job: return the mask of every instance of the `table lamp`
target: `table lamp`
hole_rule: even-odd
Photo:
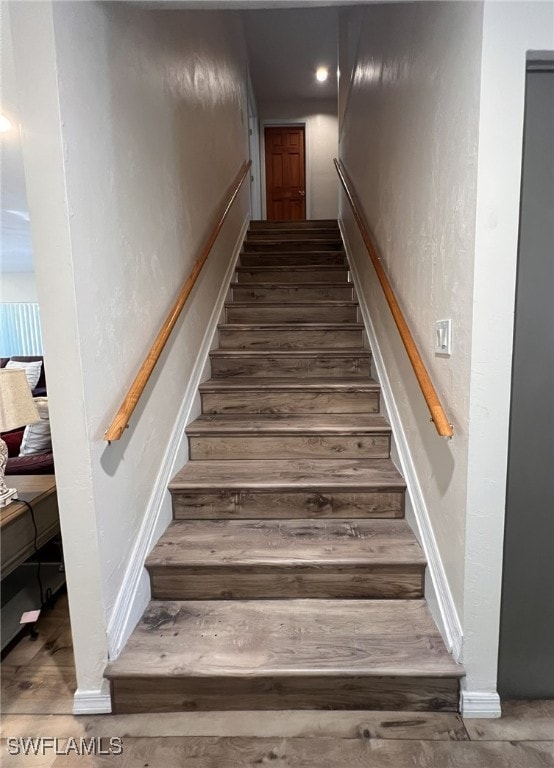
[[[20,369],[5,369],[0,369],[0,433],[9,431],[41,420],[32,397],[30,388],[24,370]],[[8,457],[8,449],[4,440],[0,436],[0,508],[5,506],[11,501],[17,498],[17,490],[6,487],[5,480],[5,470]]]

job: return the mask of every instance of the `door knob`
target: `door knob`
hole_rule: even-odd
[[[299,193],[301,196],[305,196],[305,192],[304,190],[300,190]]]

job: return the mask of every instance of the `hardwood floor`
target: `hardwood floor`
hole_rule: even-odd
[[[503,702],[503,717],[498,720],[464,720],[459,714],[448,712],[324,711],[318,710],[198,712],[86,716],[78,717],[71,715],[75,678],[66,598],[61,598],[53,611],[41,617],[39,638],[34,642],[24,637],[2,662],[2,717],[0,723],[0,763],[3,768],[145,768],[258,768],[267,764],[279,768],[435,768],[551,768],[554,764],[554,701]],[[59,749],[63,751],[69,739],[121,737],[123,752],[121,756],[58,756],[47,750],[45,755],[8,755],[8,739],[26,739],[40,736],[60,739]]]

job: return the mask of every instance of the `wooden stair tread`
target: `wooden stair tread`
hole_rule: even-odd
[[[305,272],[317,269],[319,273],[322,270],[329,271],[344,272],[347,267],[346,263],[344,264],[332,264],[310,265],[281,265],[277,264],[273,265],[244,265],[238,264],[236,268],[237,271],[258,271],[262,272],[264,271],[279,270],[283,271],[283,273],[291,271]]]
[[[293,284],[285,282],[281,283],[277,282],[253,282],[246,284],[238,282],[232,282],[229,287],[232,289],[244,289],[246,286],[248,289],[267,288],[317,288],[342,288],[346,285],[352,288],[354,284],[345,281],[329,282],[298,282]],[[256,267],[257,270],[263,267]],[[296,269],[299,267],[290,267]],[[272,270],[274,267],[270,267]],[[343,267],[338,268],[343,269]]]
[[[231,330],[252,331],[259,330],[290,331],[329,330],[345,331],[352,330],[363,330],[364,326],[360,323],[350,323],[346,322],[342,323],[295,323],[292,327],[290,323],[260,323],[262,322],[248,323],[239,322],[237,323],[222,323],[218,325],[218,329],[230,331]],[[243,304],[254,304],[259,307],[259,302],[256,301],[252,302],[240,302]],[[278,304],[273,304],[282,306],[282,301]]]
[[[245,240],[243,245],[248,252],[255,246],[262,245],[268,245],[273,246],[285,249],[289,246],[302,248],[303,249],[308,245],[315,249],[328,250],[331,245],[334,250],[343,250],[343,245],[342,240],[334,234],[323,233],[298,236],[298,233],[283,233],[284,237],[277,239],[270,235],[249,237]]]
[[[306,249],[300,250],[298,249],[294,250],[275,250],[259,251],[251,250],[241,253],[241,265],[254,267],[261,266],[279,266],[280,262],[284,266],[294,266],[298,265],[303,266],[321,266],[330,265],[347,267],[347,262],[345,252],[338,250],[329,250],[323,251]],[[311,257],[304,264],[300,257]],[[244,261],[244,257],[248,257],[249,261]],[[285,260],[289,257],[292,257],[290,261]]]
[[[274,390],[278,391],[303,390],[330,392],[358,392],[363,393],[380,391],[380,385],[374,379],[338,378],[310,378],[300,379],[296,377],[287,377],[265,378],[256,377],[226,378],[222,377],[208,380],[199,385],[199,391],[203,393],[236,390],[247,390],[258,389],[263,391]]]
[[[353,348],[341,348],[343,349],[321,347],[316,349],[282,349],[278,348],[256,349],[215,349],[210,352],[210,357],[248,357],[257,358],[270,356],[271,357],[338,357],[340,358],[353,356],[370,358],[371,354],[369,350],[363,347]]]
[[[308,228],[322,224],[337,226],[338,228],[338,223],[337,219],[304,219],[300,220],[286,219],[271,221],[263,219],[257,220],[254,219],[250,221],[250,226],[253,228],[279,228],[283,226],[292,226],[304,228]]]
[[[424,600],[345,600],[311,599],[269,600],[152,601],[119,658],[109,663],[105,674],[109,679],[124,676],[135,678],[159,676],[175,678],[245,677],[249,678],[280,677],[366,677],[379,676],[441,678],[461,678],[464,670],[449,656]]]
[[[290,433],[294,434],[327,435],[359,435],[375,433],[390,433],[390,426],[383,416],[376,414],[268,414],[206,414],[201,416],[186,427],[186,431],[189,436],[224,434],[229,435],[264,435]]]
[[[287,239],[291,237],[297,239],[309,239],[313,237],[320,238],[328,237],[337,240],[340,236],[340,229],[333,227],[319,227],[308,230],[304,230],[292,228],[283,228],[278,230],[272,229],[251,229],[248,233],[247,237],[249,242],[267,238],[275,239],[276,232],[278,232],[280,238]]]
[[[341,306],[357,307],[359,302],[352,300],[342,300],[316,299],[308,301],[287,301],[285,306],[290,308],[299,307],[318,307],[327,306],[331,309]],[[284,307],[283,301],[241,301],[230,301],[226,302],[225,306],[234,308],[241,307],[254,307],[258,308],[269,307]],[[346,323],[341,323],[340,326],[346,325]],[[281,325],[286,325],[286,323],[281,323]],[[318,325],[317,323],[311,325]]]
[[[174,492],[182,490],[210,490],[220,487],[231,489],[254,489],[280,491],[290,490],[295,491],[308,488],[320,492],[384,489],[405,490],[405,482],[390,459],[299,459],[295,460],[212,460],[188,462],[175,476],[169,484],[169,489]]]
[[[247,520],[193,520],[172,522],[147,558],[146,567],[175,566],[206,566],[213,567],[242,566],[321,567],[337,565],[426,565],[425,557],[413,533],[405,520],[345,519]]]
[[[244,242],[246,244],[270,242],[278,242],[283,245],[290,241],[299,243],[314,242],[331,242],[341,246],[343,245],[340,235],[340,230],[325,228],[318,228],[304,231],[292,229],[272,230],[257,230],[249,232]],[[278,233],[279,237],[275,237]]]

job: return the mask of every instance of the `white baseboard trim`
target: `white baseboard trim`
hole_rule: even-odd
[[[457,661],[461,661],[463,642],[462,628],[441,559],[427,508],[410,450],[376,335],[369,308],[363,292],[359,275],[342,221],[338,221],[347,254],[352,277],[369,342],[386,412],[391,425],[401,470],[404,477],[416,520],[421,544],[427,559],[429,572],[434,589],[442,626],[440,626],[447,647]]]
[[[147,605],[150,598],[149,582],[144,567],[145,560],[154,543],[154,538],[164,502],[168,501],[168,485],[175,469],[175,463],[181,447],[186,438],[185,429],[208,358],[219,320],[249,223],[249,215],[243,222],[227,269],[225,274],[185,391],[172,433],[169,440],[139,532],[136,539],[116,602],[107,629],[108,651],[110,660],[117,658]]]
[[[111,713],[112,709],[111,699],[108,682],[105,680],[102,689],[84,690],[78,688],[74,694],[73,705],[73,715],[103,714]]]
[[[462,690],[460,707],[461,713],[464,718],[474,718],[489,719],[501,717],[501,701],[497,692],[489,692],[467,691]]]

